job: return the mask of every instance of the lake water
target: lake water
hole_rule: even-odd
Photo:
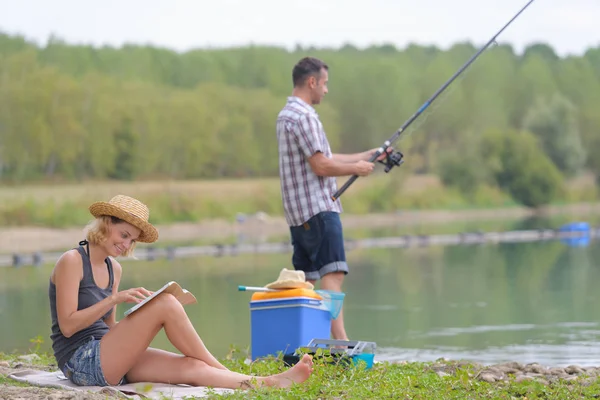
[[[442,247],[357,249],[348,252],[351,273],[345,283],[345,314],[347,330],[352,339],[377,342],[377,360],[434,360],[440,358],[473,360],[488,364],[506,361],[533,362],[554,366],[579,365],[600,365],[600,325],[599,318],[600,246],[593,241],[588,247],[569,247],[557,241],[519,244],[485,244]],[[198,332],[217,357],[225,356],[231,346],[246,351],[250,343],[250,292],[237,292],[237,285],[261,286],[275,279],[282,267],[290,267],[290,254],[257,254],[220,258],[205,257],[172,261],[122,261],[124,275],[121,287],[144,286],[152,290],[171,280],[176,280],[195,294],[199,302],[186,308]],[[43,340],[42,349],[50,350],[50,324],[47,289],[51,266],[44,267],[0,268],[0,352],[25,352],[33,346],[29,341],[39,335]],[[173,350],[162,332],[152,345]],[[117,308],[119,318],[128,306],[121,305]]]

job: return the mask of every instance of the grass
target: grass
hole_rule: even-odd
[[[315,365],[314,373],[305,384],[286,389],[275,389],[269,388],[240,391],[225,395],[212,394],[207,398],[214,399],[394,399],[587,399],[597,398],[600,391],[600,379],[586,380],[584,375],[577,381],[556,380],[546,384],[533,380],[518,382],[511,378],[505,381],[490,383],[478,379],[478,366],[465,362],[447,361],[441,360],[430,362],[377,363],[370,369],[366,369],[362,361],[356,365],[348,365],[334,362],[326,353],[318,354],[314,358]],[[260,376],[282,372],[286,367],[281,359],[274,357],[252,363],[246,363],[247,352],[233,348],[221,362],[231,370],[253,375]],[[54,360],[50,355],[37,353],[40,357],[34,363],[42,369],[56,368]],[[21,387],[28,386],[0,375],[0,384]],[[0,354],[0,360],[16,361],[17,355]]]
[[[273,215],[282,216],[282,208],[278,178],[205,181],[194,181],[88,182],[76,184],[66,183],[51,184],[45,183],[13,186],[5,185],[0,189],[0,226],[20,226],[33,225],[55,227],[81,226],[89,220],[87,207],[92,201],[107,200],[119,192],[139,198],[151,207],[152,222],[159,224],[178,222],[196,222],[201,220],[220,218],[233,221],[237,213],[253,214],[260,211]],[[498,208],[519,206],[509,196],[496,188],[482,187],[472,196],[467,198],[455,189],[444,187],[435,176],[412,175],[407,177],[399,173],[395,175],[379,174],[357,180],[341,198],[345,212],[352,214],[395,212],[399,210],[428,210],[435,209],[458,210],[478,208]],[[556,200],[558,204],[597,200],[596,186],[588,180],[579,179],[572,182],[561,199]],[[340,185],[346,180],[339,178]]]

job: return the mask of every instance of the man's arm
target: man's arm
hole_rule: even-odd
[[[355,163],[361,160],[368,161],[372,156],[380,148],[374,148],[367,151],[351,154],[341,154],[337,153],[332,155],[334,160],[343,163]],[[377,159],[377,161],[383,160],[385,158],[385,154],[381,154]],[[386,152],[390,153],[394,150],[389,146]]]
[[[360,160],[353,162],[341,162],[332,157],[332,159],[328,158],[321,152],[317,152],[312,156],[307,159],[314,173],[318,176],[336,177],[352,175],[365,176],[371,173],[374,167],[373,163],[364,160]]]
[[[337,162],[344,163],[355,163],[361,160],[367,161],[370,157],[372,153],[369,151],[365,152],[350,154],[342,154],[336,153],[332,154],[332,158]]]
[[[302,152],[307,158],[313,172],[318,176],[336,177],[352,175],[365,176],[369,175],[374,169],[374,164],[367,161],[376,149],[374,149],[361,153],[349,155],[339,155],[328,158],[323,154],[323,150],[320,146],[320,135],[325,133],[320,131],[320,125],[318,119],[313,115],[307,114],[300,119],[297,129],[292,129],[291,131]]]

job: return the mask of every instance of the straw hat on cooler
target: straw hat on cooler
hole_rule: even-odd
[[[306,281],[304,272],[300,270],[289,270],[283,267],[277,280],[264,286],[270,289],[290,289],[301,288],[312,289],[315,287],[311,283]]]
[[[112,216],[127,222],[141,230],[140,236],[137,239],[138,242],[151,243],[156,241],[159,235],[157,230],[153,225],[149,223],[149,208],[144,204],[138,200],[128,196],[122,195],[116,195],[108,202],[96,202],[89,206],[89,211],[94,217],[107,216]]]

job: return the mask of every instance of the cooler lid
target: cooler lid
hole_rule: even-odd
[[[297,288],[295,289],[291,289],[281,290],[266,292],[256,292],[251,296],[251,301],[256,301],[277,299],[290,298],[305,297],[317,299],[322,301],[322,297],[318,293],[311,289],[301,288]]]

